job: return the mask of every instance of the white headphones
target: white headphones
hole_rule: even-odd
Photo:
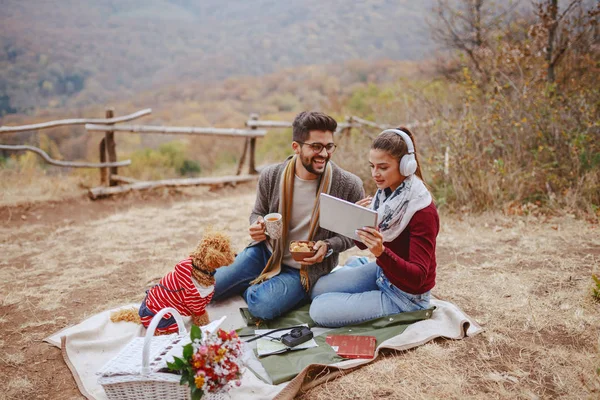
[[[397,129],[385,129],[381,134],[389,132],[395,133],[402,137],[405,142],[407,146],[408,154],[404,155],[401,159],[399,165],[399,171],[401,175],[407,177],[415,173],[417,169],[417,162],[415,156],[414,146],[411,139],[407,133],[401,130]]]

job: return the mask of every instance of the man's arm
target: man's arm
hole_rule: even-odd
[[[250,225],[255,224],[259,217],[263,217],[265,215],[269,213],[270,186],[268,170],[264,170],[259,176],[259,180],[257,185],[256,196],[255,204],[249,218]]]

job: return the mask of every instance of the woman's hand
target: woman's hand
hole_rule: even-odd
[[[369,207],[372,201],[373,197],[371,196],[367,196],[367,197],[360,200],[355,203],[356,204],[363,207]]]
[[[356,231],[357,234],[363,243],[368,249],[375,257],[379,257],[384,251],[383,240],[383,236],[379,231],[374,228],[370,227],[364,227]]]

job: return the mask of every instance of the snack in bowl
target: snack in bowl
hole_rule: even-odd
[[[314,241],[291,241],[289,249],[292,256],[295,261],[302,261],[306,258],[312,257],[316,252],[313,247],[315,243]]]

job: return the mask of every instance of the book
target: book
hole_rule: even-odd
[[[369,359],[374,357],[377,340],[374,336],[348,335],[328,335],[326,338],[326,343],[330,345],[339,356],[353,359],[357,358],[364,359]]]

